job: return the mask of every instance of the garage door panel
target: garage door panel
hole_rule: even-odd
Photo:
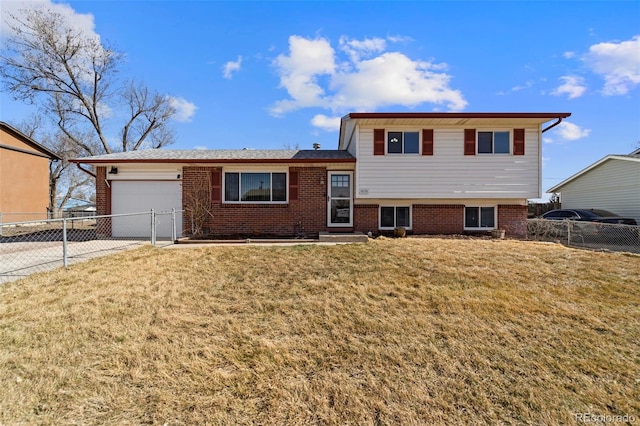
[[[125,214],[129,216],[113,217],[112,228],[112,236],[117,237],[134,237],[149,238],[151,231],[150,215],[148,214],[152,209],[157,213],[157,238],[170,238],[172,234],[172,222],[170,212],[175,208],[178,212],[182,207],[182,187],[180,181],[112,181],[112,214],[117,215]],[[182,213],[176,212],[176,225],[179,236],[182,228]],[[148,213],[143,215],[134,215],[134,213]]]

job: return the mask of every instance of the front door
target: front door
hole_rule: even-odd
[[[349,227],[353,226],[353,204],[352,195],[353,191],[352,172],[328,172],[328,226],[333,227]]]

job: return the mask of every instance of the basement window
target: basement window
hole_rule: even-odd
[[[464,230],[488,230],[495,229],[496,217],[496,210],[494,206],[486,207],[465,207]]]
[[[411,222],[410,207],[406,206],[382,206],[380,209],[379,219],[380,217],[379,229],[384,230],[391,230],[397,227],[403,227],[407,229],[411,229]]]

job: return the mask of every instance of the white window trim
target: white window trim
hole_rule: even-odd
[[[476,128],[476,155],[488,155],[507,156],[513,154],[513,129],[505,128]],[[509,132],[509,153],[495,153],[495,148],[494,144],[495,138],[492,138],[492,153],[479,153],[479,132],[493,132],[491,133],[499,132]]]
[[[222,197],[222,204],[265,204],[269,205],[276,204],[281,205],[289,203],[289,172],[282,170],[223,170],[221,187]],[[285,173],[286,177],[286,201],[244,201],[240,200],[236,201],[226,201],[226,173],[239,173],[241,177],[242,173],[268,173],[272,176],[273,173]],[[240,176],[239,185],[240,185],[239,192],[239,196],[241,199],[241,194],[240,190],[241,186],[241,178]]]
[[[395,209],[398,208],[409,208],[409,226],[403,227],[408,230],[412,230],[413,213],[412,212],[412,205],[399,205],[393,204],[395,205],[380,205],[378,209],[378,230],[393,230],[398,226],[390,227],[383,227],[381,223],[382,218],[381,209],[383,208],[387,208],[394,207],[394,225],[395,223],[396,214]]]
[[[422,153],[422,129],[404,128],[405,127],[397,129],[389,128],[385,128],[385,155],[398,156],[420,156]],[[399,153],[392,153],[388,152],[388,140],[390,132],[399,132],[403,133],[403,152]],[[418,153],[404,153],[404,133],[408,133],[418,132]]]
[[[465,205],[464,208],[463,222],[464,230],[475,231],[486,231],[496,229],[498,229],[498,206],[496,205],[481,204],[477,205]],[[466,227],[466,208],[481,208],[484,207],[494,207],[494,227]]]

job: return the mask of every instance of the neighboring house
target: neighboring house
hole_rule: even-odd
[[[548,192],[560,193],[561,208],[588,209],[606,209],[621,216],[634,217],[640,224],[640,148],[627,155],[608,155],[551,188]]]
[[[58,155],[4,122],[0,122],[0,211],[3,215],[3,222],[46,219],[49,202],[49,162],[62,160]]]
[[[195,199],[204,200],[209,215],[204,226],[213,235],[316,235],[320,232],[370,232],[376,234],[402,227],[415,234],[482,232],[497,228],[505,229],[510,236],[526,235],[527,199],[541,197],[541,135],[571,113],[352,113],[342,118],[337,150],[145,150],[83,158],[74,161],[97,166],[97,211],[99,215],[189,208]],[[190,231],[190,212],[186,211],[179,221],[184,232]],[[552,120],[556,122],[543,129],[543,124]],[[114,226],[113,233],[125,232]]]
[[[70,218],[77,218],[92,217],[96,215],[96,207],[95,203],[80,203],[73,206],[65,208],[63,211],[63,217]]]

